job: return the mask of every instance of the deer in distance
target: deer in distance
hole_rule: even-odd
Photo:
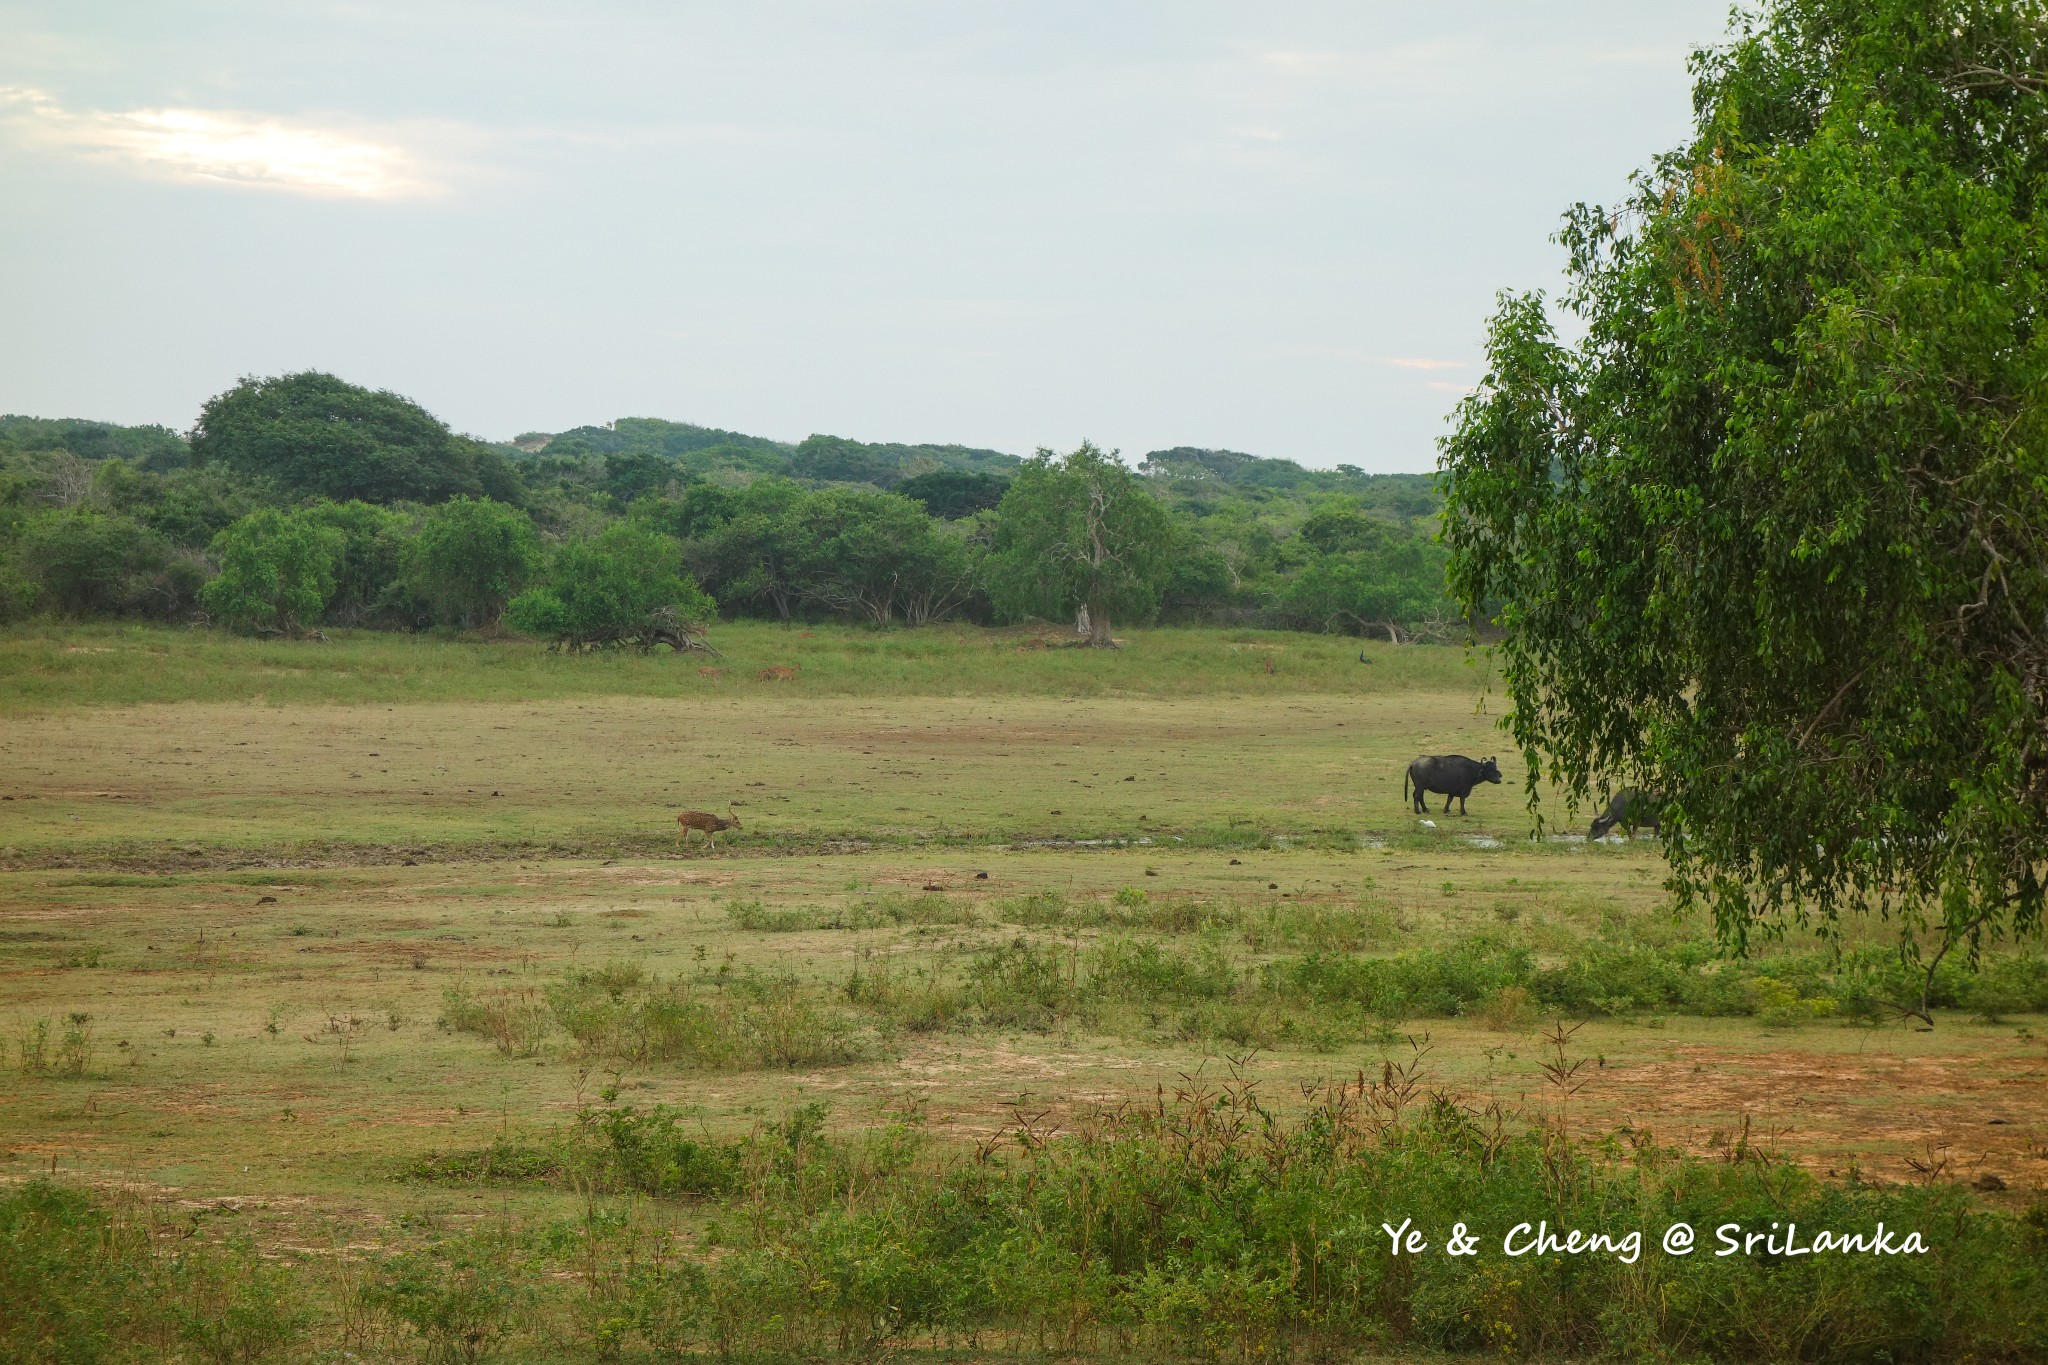
[[[728,829],[738,829],[742,827],[739,818],[729,803],[728,818],[701,811],[683,811],[678,813],[677,852],[681,851],[688,833],[695,831],[705,832],[709,847],[715,851],[715,832]]]

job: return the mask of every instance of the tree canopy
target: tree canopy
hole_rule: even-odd
[[[656,624],[666,618],[680,624],[702,624],[715,618],[715,603],[681,571],[681,552],[675,541],[642,521],[619,521],[592,539],[568,542],[556,550],[542,582],[511,600],[504,617],[514,629],[566,646],[615,645],[630,639],[651,640]]]
[[[1043,449],[1022,467],[999,507],[990,590],[999,609],[1013,616],[1060,616],[1087,610],[1091,644],[1109,646],[1112,618],[1148,619],[1155,613],[1170,570],[1174,532],[1168,513],[1138,477],[1092,443],[1086,443],[1064,457]]]
[[[218,534],[211,549],[222,571],[203,588],[200,600],[218,619],[241,628],[292,635],[320,617],[335,586],[335,568],[347,545],[344,532],[310,511],[285,512],[263,507],[236,522]]]
[[[542,562],[542,545],[530,518],[523,511],[487,499],[456,498],[430,514],[407,549],[406,573],[414,591],[431,605],[441,623],[466,628],[495,629],[506,604],[525,588]]]
[[[998,451],[952,444],[871,443],[819,434],[797,444],[696,424],[637,417],[489,445],[455,435],[412,400],[313,373],[245,380],[208,402],[189,440],[166,428],[0,416],[0,620],[32,615],[189,617],[203,583],[223,567],[211,553],[221,532],[258,510],[310,511],[344,538],[319,625],[374,628],[481,625],[527,581],[517,573],[493,589],[463,585],[473,566],[446,548],[452,525],[434,509],[465,499],[525,512],[532,533],[529,570],[553,547],[590,541],[621,520],[652,526],[680,546],[686,568],[728,615],[844,616],[876,623],[1066,615],[1084,603],[1065,600],[1037,564],[1021,582],[991,549],[999,536],[1016,549],[1000,508],[1021,460]],[[1432,546],[1437,500],[1429,475],[1369,475],[1353,466],[1311,471],[1291,461],[1193,447],[1151,453],[1132,477],[1119,465],[1111,483],[1166,519],[1120,605],[1093,611],[1114,616],[1445,638],[1453,623]],[[1044,509],[1028,497],[1010,508],[1028,521]]]
[[[1900,916],[1939,954],[2004,928],[2038,928],[2048,832],[2048,259],[2041,215],[2048,175],[2048,23],[2039,7],[1984,0],[1777,0],[1719,49],[1696,56],[1696,128],[1686,144],[1657,160],[1619,210],[1575,208],[1563,232],[1581,341],[1561,344],[1541,298],[1507,295],[1491,327],[1485,384],[1463,404],[1441,460],[1452,589],[1469,609],[1498,598],[1514,733],[1537,773],[1578,797],[1624,782],[1666,795],[1665,841],[1681,901],[1708,903],[1730,940],[1807,921],[1827,930],[1852,907]]]
[[[897,484],[893,491],[921,503],[929,515],[948,520],[955,520],[998,506],[1011,480],[1001,475],[972,470],[940,469],[913,476]]]
[[[325,373],[307,371],[270,378],[247,378],[205,404],[191,437],[191,458],[198,463],[221,462],[248,476],[271,480],[290,493],[383,503],[402,500],[437,503],[456,496],[487,496],[503,501],[519,501],[519,482],[499,453],[480,442],[456,434],[413,401],[388,391],[366,389]]]

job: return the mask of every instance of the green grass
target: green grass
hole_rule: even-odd
[[[792,694],[802,697],[951,696],[1148,697],[1356,695],[1421,688],[1475,690],[1485,677],[1486,657],[1447,647],[1364,644],[1351,638],[1250,630],[1150,629],[1128,631],[1121,651],[1075,649],[1058,629],[994,631],[958,626],[878,631],[831,625],[790,627],[741,620],[716,627],[709,637],[725,656],[613,653],[565,657],[523,640],[489,642],[362,631],[329,631],[329,642],[259,642],[208,629],[138,625],[9,627],[0,630],[0,713],[20,714],[69,707],[254,700],[274,704],[379,704],[610,697],[748,698]],[[769,667],[795,667],[795,679],[763,683],[757,673]]]
[[[802,660],[795,683],[700,677],[694,660],[550,657],[530,646],[366,637],[284,647],[176,631],[21,631],[0,639],[10,674],[43,689],[0,729],[0,1182],[54,1175],[95,1198],[37,1191],[0,1208],[0,1291],[93,1324],[105,1359],[460,1358],[560,1360],[942,1352],[1267,1359],[1452,1351],[1842,1360],[1911,1334],[1914,1359],[2026,1359],[2040,1324],[2011,1308],[2033,1265],[2024,1214],[2048,1176],[2042,959],[2000,944],[1985,975],[1945,974],[1933,1033],[1905,1028],[1884,1001],[1904,992],[1885,924],[1852,922],[1843,956],[1793,939],[1733,964],[1668,906],[1656,844],[1531,843],[1519,786],[1482,789],[1468,818],[1412,815],[1399,778],[1416,752],[1496,752],[1500,742],[1463,655],[1307,638],[1147,631],[1119,654],[1017,649],[1014,635],[730,628],[756,666]],[[1763,1211],[1943,1220],[1955,1232],[1927,1277],[1541,1268],[1409,1282],[1366,1250],[1377,1219]],[[1338,1079],[1404,1077],[1423,1055],[1402,1120],[1331,1155],[1316,1113]],[[1543,1032],[1561,1022],[1579,1069],[1562,1165]],[[745,827],[675,856],[671,809],[732,803]]]

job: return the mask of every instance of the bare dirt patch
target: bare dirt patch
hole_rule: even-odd
[[[1746,1133],[1751,1144],[1768,1144],[1810,1167],[1839,1172],[1856,1163],[1871,1177],[1898,1180],[1922,1178],[1907,1158],[1926,1165],[1946,1160],[1948,1179],[1996,1173],[2011,1188],[2048,1188],[2048,1059],[2038,1055],[1856,1056],[1785,1050],[1747,1053],[1682,1045],[1669,1060],[1639,1060],[1606,1068],[1585,1094],[1587,1112],[1609,1122],[1652,1126],[1658,1138],[1703,1153],[1725,1152]]]

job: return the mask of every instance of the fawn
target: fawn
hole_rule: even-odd
[[[678,831],[676,851],[680,852],[687,834],[692,831],[705,832],[709,846],[715,851],[715,831],[741,828],[741,822],[730,804],[727,817],[719,817],[714,814],[698,811],[681,811],[677,816]]]

